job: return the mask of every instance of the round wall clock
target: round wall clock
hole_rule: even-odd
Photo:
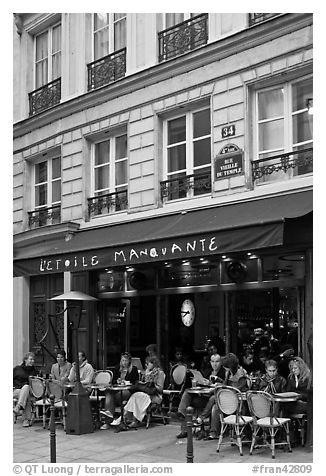
[[[189,299],[185,299],[187,300],[184,300],[181,306],[181,319],[184,325],[188,327],[189,327],[193,324],[195,317],[195,308],[194,303]]]

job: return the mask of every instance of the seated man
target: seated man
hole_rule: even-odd
[[[267,392],[271,394],[280,393],[285,391],[286,383],[285,378],[278,374],[278,369],[276,361],[272,360],[267,360],[265,364],[266,372],[259,380],[259,390]]]
[[[210,360],[212,355],[220,355],[217,351],[217,346],[216,348],[215,344],[210,344],[207,349],[207,355],[203,357],[203,359],[200,367],[200,371],[205,378],[207,378],[210,374],[212,369]]]
[[[94,374],[94,370],[92,366],[87,360],[85,352],[81,351],[79,353],[78,351],[79,362],[80,376],[80,380],[81,384],[85,387],[90,386],[93,380]],[[72,383],[76,382],[76,368],[75,363],[73,363],[69,374],[68,380]]]
[[[18,402],[14,408],[14,413],[17,415],[22,412],[23,422],[23,427],[29,427],[31,422],[31,402],[30,397],[29,376],[36,376],[37,372],[34,366],[35,355],[31,352],[27,352],[25,356],[22,364],[17,366],[13,370],[13,384],[14,390],[13,397],[18,398]]]
[[[215,353],[210,356],[211,371],[209,377],[210,380],[206,380],[207,385],[214,380],[214,387],[212,386],[208,401],[206,396],[194,395],[185,390],[182,396],[178,409],[178,416],[181,420],[181,432],[177,436],[177,438],[185,438],[187,435],[185,417],[187,407],[190,406],[202,410],[198,421],[200,425],[204,418],[208,417],[211,413],[212,408],[215,402],[214,397],[214,388],[219,385],[219,383],[223,382],[224,376],[224,371],[221,365],[221,358],[219,354]],[[211,420],[210,435],[216,435],[217,429],[216,424],[217,424],[216,420]],[[211,436],[209,439],[213,439]]]

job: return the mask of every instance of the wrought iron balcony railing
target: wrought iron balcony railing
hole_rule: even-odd
[[[159,62],[170,59],[192,50],[206,44],[208,40],[208,14],[204,13],[196,16],[183,22],[178,24],[158,33],[159,49]]]
[[[252,26],[277,16],[281,14],[277,13],[249,13],[249,26]]]
[[[29,115],[31,116],[48,109],[60,103],[61,97],[61,78],[57,78],[57,79],[35,90],[29,94]]]
[[[61,205],[56,205],[51,207],[43,208],[28,212],[28,218],[29,228],[35,228],[47,225],[56,224],[61,223]]]
[[[102,86],[107,85],[116,81],[124,77],[126,70],[126,48],[123,48],[114,52],[87,65],[88,71],[88,90],[94,90]]]
[[[208,193],[210,193],[212,189],[211,182],[211,171],[204,174],[195,174],[171,179],[160,182],[161,193],[161,197],[162,201],[167,201],[185,198],[188,196],[196,196]]]
[[[90,217],[104,214],[108,214],[113,213],[119,211],[126,210],[128,206],[128,194],[127,190],[123,190],[118,192],[105,194],[88,198],[88,212]]]
[[[252,164],[252,173],[253,181],[259,180],[276,172],[282,172],[286,173],[288,170],[293,169],[295,175],[302,175],[313,171],[313,147],[307,148],[266,158],[253,161]]]

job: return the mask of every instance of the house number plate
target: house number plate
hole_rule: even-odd
[[[221,134],[222,138],[226,138],[231,137],[235,135],[235,125],[233,124],[234,125],[229,125],[221,128]]]

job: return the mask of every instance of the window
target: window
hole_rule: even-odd
[[[261,176],[255,176],[265,182],[274,180],[287,179],[294,175],[301,175],[312,171],[313,116],[308,114],[307,101],[312,98],[313,90],[312,77],[306,78],[264,89],[256,92],[255,112],[256,117],[255,144],[256,148],[254,169],[261,172]]]
[[[197,110],[167,121],[164,124],[165,150],[165,158],[164,163],[165,169],[164,174],[166,179],[162,184],[162,195],[170,200],[200,195],[211,192],[211,131],[210,108]]]
[[[34,192],[33,199],[34,211],[29,213],[29,225],[33,225],[41,226],[60,222],[61,212],[61,157],[48,158],[50,159],[40,161],[34,165]]]
[[[200,13],[165,13],[165,29],[169,28],[178,24],[181,23],[186,20],[194,17],[198,15],[200,15]]]
[[[99,59],[113,52],[126,47],[126,13],[95,13],[93,17],[94,50],[94,60]]]
[[[94,197],[89,199],[89,212],[96,215],[105,213],[109,213],[123,210],[127,208],[127,167],[128,163],[127,150],[127,134],[112,137],[108,140],[94,144],[93,149],[93,183]]]
[[[47,30],[35,37],[35,89],[45,85],[61,76],[61,24],[54,25]]]

